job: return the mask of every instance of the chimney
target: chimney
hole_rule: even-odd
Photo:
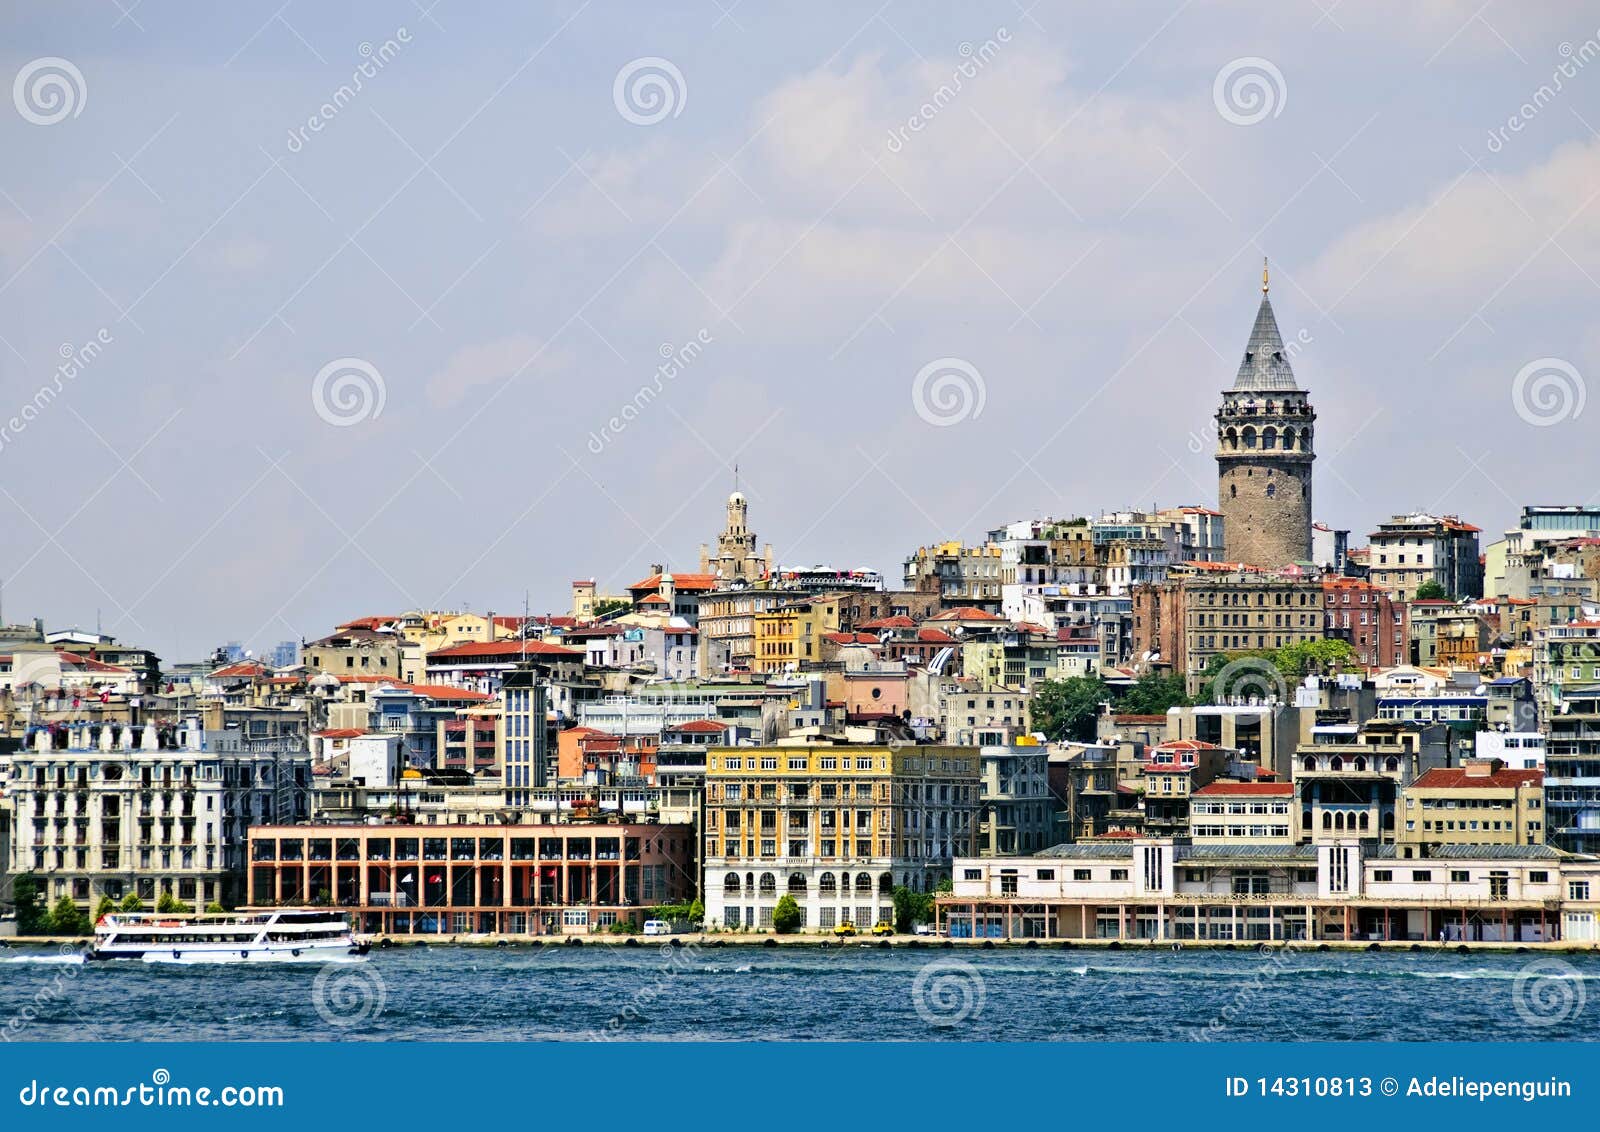
[[[1491,759],[1477,759],[1467,760],[1463,766],[1465,777],[1472,778],[1488,778],[1505,767],[1504,761],[1498,758]]]

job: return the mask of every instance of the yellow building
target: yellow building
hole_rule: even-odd
[[[946,746],[795,745],[713,750],[707,758],[704,843],[706,923],[728,928],[771,929],[773,912],[780,897],[792,896],[801,909],[803,930],[830,930],[847,920],[863,931],[893,917],[891,892],[897,885],[930,892],[948,875],[953,857],[976,853],[981,763],[977,749]]]
[[[806,601],[792,601],[753,615],[754,649],[753,671],[766,673],[777,672],[819,662],[821,638],[825,633],[838,631],[837,604]]]
[[[1543,772],[1539,770],[1508,769],[1500,759],[1470,760],[1463,767],[1429,769],[1401,791],[1399,827],[1396,840],[1404,856],[1406,846],[1426,846],[1429,850],[1444,845],[1541,845],[1545,840]]]

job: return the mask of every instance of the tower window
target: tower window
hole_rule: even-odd
[[[1230,498],[1237,498],[1237,486],[1234,484],[1229,484],[1229,490]]]
[[[1266,485],[1265,493],[1268,498],[1272,498],[1275,497],[1276,491],[1276,487],[1275,483],[1269,483]]]

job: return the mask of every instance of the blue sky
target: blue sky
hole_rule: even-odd
[[[213,5],[91,0],[8,8],[0,18],[0,64],[14,94],[0,121],[0,423],[60,384],[22,429],[0,430],[0,566],[7,617],[93,625],[182,660],[231,638],[259,647],[358,615],[422,606],[562,610],[572,577],[623,586],[657,562],[688,570],[719,526],[736,459],[754,527],[784,563],[876,567],[892,578],[915,546],[1036,515],[1215,501],[1209,417],[1238,364],[1270,255],[1275,310],[1320,414],[1316,517],[1362,536],[1390,512],[1452,510],[1493,532],[1513,524],[1520,503],[1591,501],[1600,461],[1576,399],[1599,366],[1600,20],[1581,4],[1437,3],[1133,3],[1094,13],[1052,4],[491,4]],[[912,390],[929,365],[983,399],[920,408]],[[697,351],[669,379],[656,371],[692,341]]]

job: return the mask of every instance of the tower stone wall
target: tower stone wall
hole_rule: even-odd
[[[1224,518],[1225,558],[1269,569],[1312,558],[1312,473],[1315,456],[1315,414],[1306,391],[1298,387],[1267,296],[1265,274],[1261,304],[1234,386],[1225,392],[1216,417],[1219,508]]]

